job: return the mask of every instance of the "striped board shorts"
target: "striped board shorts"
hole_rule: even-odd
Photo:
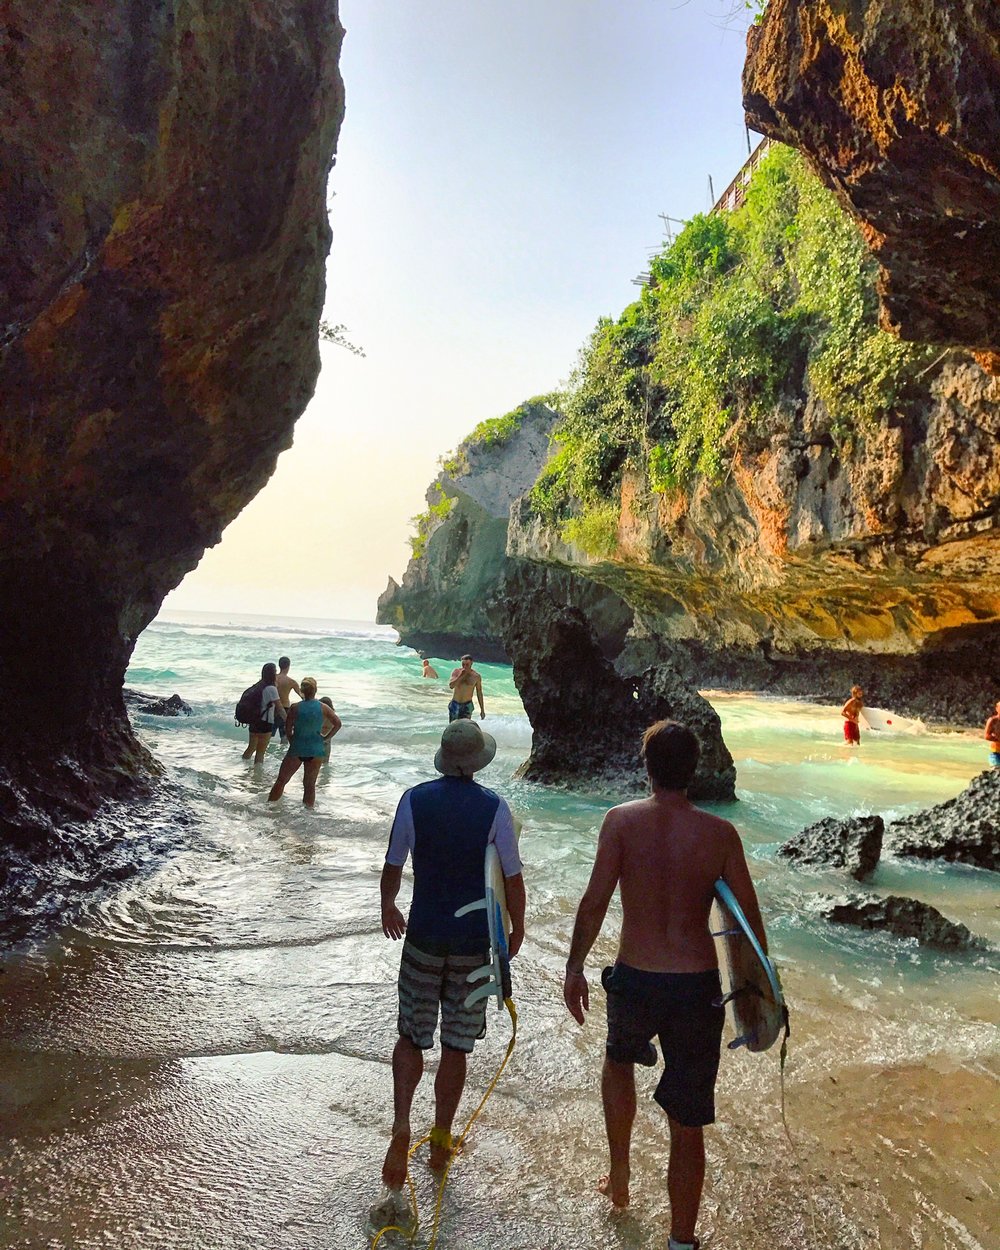
[[[440,1009],[442,1045],[471,1054],[476,1041],[485,1036],[487,997],[466,1008],[463,1001],[477,983],[467,981],[468,974],[485,965],[489,960],[488,951],[478,955],[431,955],[419,949],[407,937],[403,946],[398,982],[399,1003],[398,1032],[421,1050],[432,1049]]]

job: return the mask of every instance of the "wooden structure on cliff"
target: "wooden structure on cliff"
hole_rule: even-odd
[[[775,143],[770,138],[764,137],[750,155],[726,189],[711,208],[710,214],[735,211],[744,203],[747,189],[757,169]]]
[[[765,136],[751,153],[720,197],[718,197],[709,212],[710,215],[735,211],[744,203],[747,189],[757,169],[776,142]],[[653,285],[652,275],[647,271],[639,274],[631,280],[633,285],[645,287]],[[660,214],[667,226],[667,243],[672,242],[669,223],[675,219]]]

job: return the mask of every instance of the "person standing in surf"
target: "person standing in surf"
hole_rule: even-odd
[[[460,666],[452,671],[448,686],[452,691],[452,699],[449,704],[449,722],[459,719],[471,719],[473,711],[473,695],[478,698],[481,719],[485,719],[486,714],[484,708],[481,675],[472,668],[473,660],[472,655],[462,655]]]
[[[263,760],[272,736],[275,731],[276,719],[284,718],[276,683],[277,670],[274,662],[268,662],[262,666],[259,688],[259,705],[255,706],[249,724],[249,743],[242,756],[245,761],[253,755],[256,764],[260,764]],[[248,690],[243,697],[247,697],[252,693]]]
[[[995,714],[987,720],[984,731],[984,737],[989,745],[990,751],[989,759],[992,768],[1000,768],[1000,701],[995,704]]]
[[[845,703],[840,713],[844,719],[843,731],[845,741],[850,745],[860,745],[860,727],[859,722],[863,712],[863,700],[864,692],[861,687],[856,685],[851,687],[851,696]]]
[[[698,764],[699,744],[692,730],[666,719],[649,727],[642,738],[642,753],[652,797],[615,807],[604,817],[591,878],[578,908],[564,982],[564,1001],[581,1026],[589,1009],[589,986],[583,965],[602,927],[612,895],[619,889],[623,915],[617,960],[601,974],[607,997],[607,1043],[602,1075],[602,1095],[611,1166],[597,1187],[620,1209],[629,1204],[631,1136],[636,1108],[634,1065],[655,1066],[654,1036],[658,1037],[665,1067],[653,1097],[667,1114],[670,1138],[667,1184],[671,1208],[670,1250],[696,1250],[695,1229],[705,1174],[704,1127],[715,1120],[714,1092],[719,1064],[724,1013],[716,951],[708,924],[716,879],[727,881],[766,953],[766,935],[740,838],[732,824],[691,805],[686,792]]]
[[[289,748],[279,768],[278,776],[268,796],[269,803],[280,799],[288,782],[301,765],[303,769],[303,803],[309,807],[314,807],[316,781],[327,752],[326,740],[331,739],[342,727],[342,722],[333,709],[316,698],[318,685],[314,677],[304,677],[301,683],[302,700],[291,706],[288,712],[287,729]]]
[[[286,656],[280,656],[278,663],[278,671],[275,683],[284,712],[285,718],[278,717],[276,728],[280,740],[283,744],[287,739],[286,725],[287,715],[291,705],[290,698],[292,690],[301,700],[302,694],[298,681],[290,676],[290,658]]]
[[[511,923],[509,953],[516,956],[524,937],[525,892],[512,812],[503,798],[474,781],[474,774],[492,762],[496,741],[469,720],[458,720],[446,727],[433,763],[442,776],[405,791],[398,804],[381,879],[381,920],[384,936],[395,941],[405,936],[398,979],[398,1038],[392,1056],[395,1118],[381,1176],[391,1195],[398,1199],[406,1178],[412,1100],[423,1073],[423,1052],[432,1048],[440,1015],[441,1058],[435,1082],[435,1116],[430,1138],[430,1166],[443,1169],[452,1153],[451,1128],[465,1084],[467,1057],[486,1030],[486,997],[467,1007],[464,1002],[472,988],[466,977],[489,962],[489,934],[486,913],[482,908],[457,918],[454,912],[484,896],[484,867],[487,844],[495,844],[505,879],[507,905]],[[407,920],[395,905],[407,857],[413,861],[413,895]]]

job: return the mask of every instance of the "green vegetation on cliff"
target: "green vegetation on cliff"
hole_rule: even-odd
[[[412,518],[415,533],[409,537],[409,541],[413,558],[419,559],[423,556],[429,536],[449,514],[455,503],[455,499],[446,495],[439,483],[435,482],[428,493],[436,492],[436,497],[425,511]]]
[[[468,452],[476,447],[497,448],[504,446],[518,431],[526,418],[534,408],[541,405],[558,409],[559,396],[555,393],[536,396],[523,402],[513,410],[501,416],[487,419],[481,422],[462,440],[457,449],[440,460],[441,468],[452,477],[468,469]]]
[[[618,497],[625,468],[643,469],[655,491],[688,485],[698,477],[721,481],[738,448],[766,438],[772,413],[783,404],[800,403],[806,389],[824,405],[830,435],[841,443],[897,406],[932,357],[928,347],[903,343],[879,330],[874,265],[854,224],[791,148],[775,146],[755,174],[743,206],[734,213],[695,217],[651,266],[652,286],[616,320],[602,319],[583,348],[564,403],[565,417],[556,430],[554,453],[531,493],[534,506],[547,521],[561,523],[563,536],[594,555],[608,554],[615,546],[607,509]]]

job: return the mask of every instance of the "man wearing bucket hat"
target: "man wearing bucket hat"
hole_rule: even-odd
[[[483,896],[485,847],[493,841],[505,876],[507,905],[512,926],[509,953],[516,956],[524,937],[525,894],[512,812],[503,799],[474,780],[474,774],[492,762],[497,742],[471,721],[462,719],[447,725],[433,763],[441,776],[405,791],[398,804],[381,879],[382,932],[393,941],[405,936],[398,981],[398,1039],[393,1053],[394,1113],[392,1136],[381,1175],[390,1192],[404,1185],[410,1137],[410,1107],[423,1072],[423,1051],[431,1049],[440,1014],[442,1055],[435,1081],[435,1119],[431,1137],[431,1167],[443,1167],[451,1156],[451,1127],[464,1088],[467,1056],[486,1029],[486,998],[466,1008],[465,1000],[471,989],[466,976],[488,962],[489,940],[486,913],[480,909],[458,918],[455,911]],[[395,905],[407,855],[412,855],[414,886],[408,920]]]

